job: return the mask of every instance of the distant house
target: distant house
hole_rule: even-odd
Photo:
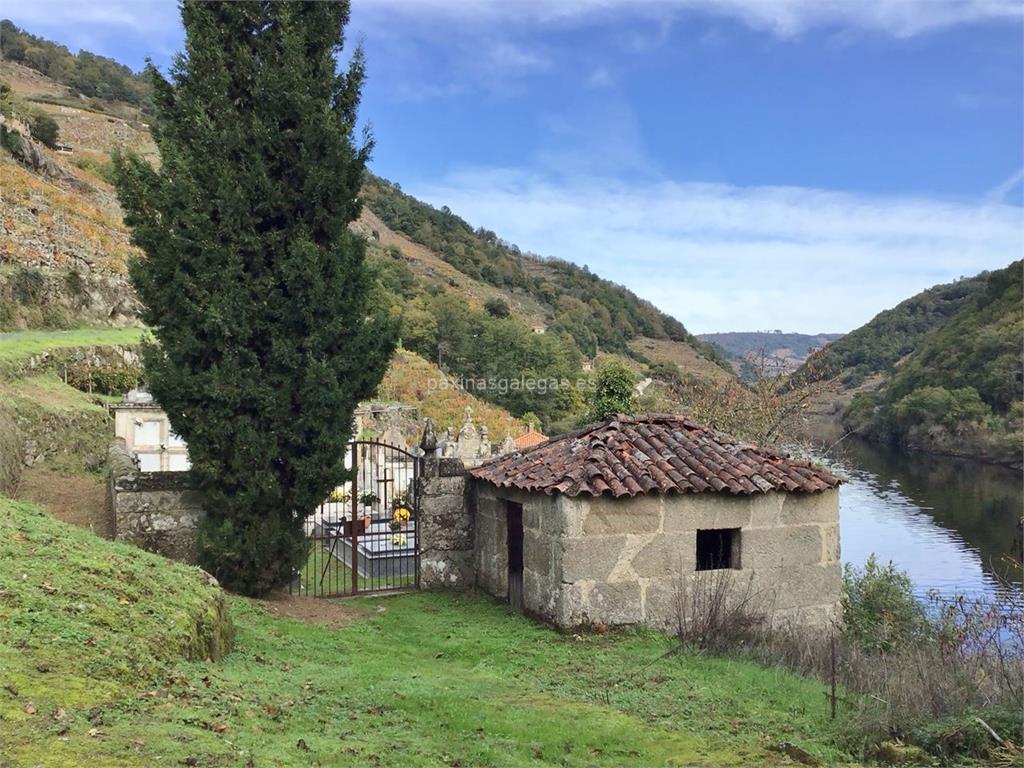
[[[593,360],[589,359],[584,359],[582,362],[582,370],[585,372],[589,372],[593,371],[594,365]]]
[[[120,402],[113,406],[115,436],[138,463],[139,469],[144,472],[186,471],[191,467],[186,442],[173,432],[167,415],[148,392],[132,389]]]
[[[515,450],[524,450],[548,441],[548,437],[537,431],[530,425],[526,433],[514,439]]]
[[[838,478],[827,471],[781,453],[745,444],[676,416],[617,417],[602,424],[542,442],[532,448],[501,456],[469,469],[474,482],[474,580],[479,587],[559,626],[641,623],[660,628],[677,626],[680,602],[692,590],[703,571],[735,574],[733,590],[746,586],[762,597],[772,618],[823,626],[837,614],[840,590]]]
[[[542,334],[546,333],[546,325],[539,323],[535,323],[531,325],[531,329],[534,334]]]

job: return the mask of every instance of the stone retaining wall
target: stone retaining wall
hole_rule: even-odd
[[[201,494],[190,486],[189,472],[140,472],[126,449],[116,444],[110,451],[109,497],[114,517],[116,538],[167,557],[195,564],[197,557],[197,531],[203,512],[203,500]]]

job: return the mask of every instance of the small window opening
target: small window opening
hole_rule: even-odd
[[[696,538],[696,570],[738,569],[740,565],[739,549],[740,535],[740,529],[720,529],[698,530]]]

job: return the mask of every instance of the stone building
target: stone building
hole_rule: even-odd
[[[527,612],[564,627],[595,623],[616,624],[641,623],[660,628],[675,626],[681,597],[691,590],[702,572],[730,572],[733,584],[759,596],[774,620],[792,619],[801,624],[823,624],[836,614],[840,591],[838,478],[825,470],[769,450],[741,443],[675,416],[619,417],[603,424],[553,438],[529,450],[498,457],[470,469],[474,583],[484,591],[519,604]]]

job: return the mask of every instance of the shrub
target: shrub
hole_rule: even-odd
[[[844,625],[810,632],[800,625],[770,624],[771,594],[761,593],[729,571],[704,572],[686,585],[680,580],[673,592],[680,646],[738,655],[831,682],[834,669],[843,746],[865,757],[884,761],[929,755],[947,760],[979,759],[1020,765],[1021,712],[1024,707],[1024,613],[1013,590],[1000,591],[990,598],[943,597],[933,593],[921,603],[915,599],[909,578],[891,565],[882,566],[870,557],[863,568],[847,568],[844,577]]]
[[[991,414],[991,409],[981,398],[978,392],[972,387],[963,387],[952,391],[940,386],[929,386],[917,389],[903,397],[893,406],[893,412],[899,422],[906,426],[937,424],[956,429],[958,425],[981,422]]]
[[[620,363],[613,361],[603,364],[597,371],[594,389],[589,393],[587,418],[593,422],[603,421],[618,414],[631,415],[636,411],[636,378],[633,372]]]
[[[870,392],[862,392],[854,395],[848,406],[843,414],[844,420],[848,422],[856,428],[868,424],[874,416],[879,403],[877,394]]]
[[[112,161],[102,161],[90,156],[80,156],[75,159],[74,163],[77,167],[90,173],[112,185],[116,183],[116,172],[115,167]]]
[[[14,417],[6,411],[4,406],[0,403],[0,495],[13,496],[17,491],[23,464],[23,444],[21,435]]]
[[[28,305],[41,303],[45,292],[45,276],[38,270],[19,266],[12,277],[10,283],[12,296],[17,303]]]
[[[83,363],[70,366],[66,369],[66,380],[69,385],[86,392],[110,395],[120,395],[134,388],[142,377],[142,370],[140,366],[128,366],[108,364],[92,365]]]
[[[506,301],[499,297],[492,297],[487,300],[484,305],[485,311],[491,316],[497,318],[506,318],[510,316],[511,312],[509,307]]]
[[[77,269],[72,269],[66,273],[64,280],[66,289],[72,297],[79,298],[83,298],[87,296],[87,288],[85,279]]]
[[[716,652],[750,646],[763,641],[768,631],[772,596],[754,589],[752,576],[741,583],[730,569],[698,572],[687,585],[681,577],[674,580],[672,596],[674,603],[677,637],[683,645]]]
[[[848,564],[844,568],[842,601],[845,635],[854,645],[865,650],[888,651],[899,648],[920,637],[927,627],[927,619],[923,607],[914,596],[912,583],[908,576],[890,563],[881,567],[872,554],[861,569]]]
[[[5,81],[0,80],[0,115],[10,116],[13,106],[12,101],[12,90],[10,85]]]
[[[48,147],[54,148],[58,142],[59,132],[59,127],[56,121],[49,115],[44,112],[36,112],[31,116],[30,123],[30,131],[33,138],[38,140]]]

